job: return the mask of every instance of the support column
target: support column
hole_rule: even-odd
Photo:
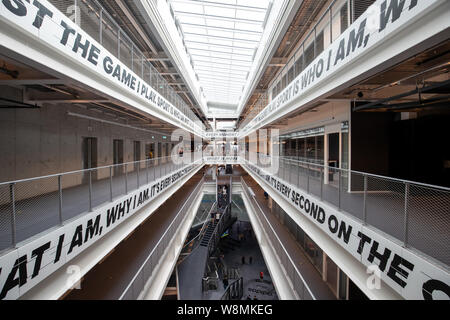
[[[323,178],[324,184],[329,184],[329,170],[328,166],[329,156],[329,134],[325,134],[324,137],[324,180]]]

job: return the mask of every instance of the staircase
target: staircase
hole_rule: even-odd
[[[217,225],[217,221],[215,219],[213,223],[210,222],[204,234],[200,243],[200,246],[208,247],[210,240],[214,233],[214,231]]]

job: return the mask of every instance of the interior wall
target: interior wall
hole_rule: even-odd
[[[168,142],[169,136],[164,140],[158,135],[143,131],[76,117],[68,115],[68,111],[97,118],[105,118],[112,121],[111,117],[106,117],[100,113],[72,105],[52,105],[48,104],[38,109],[12,109],[0,108],[0,148],[1,152],[0,161],[0,181],[9,181],[41,176],[82,169],[82,142],[84,137],[97,137],[98,166],[104,166],[113,164],[113,139],[123,140],[124,150],[124,162],[134,161],[133,141],[140,141],[141,159],[145,159],[145,144],[160,141]],[[159,157],[155,151],[154,157]]]
[[[450,187],[450,141],[448,138],[448,125],[450,122],[450,114],[439,113],[420,116],[415,119],[396,121],[392,124],[390,159],[391,172],[393,176],[403,179]]]
[[[284,126],[280,131],[280,135],[285,133],[303,130],[306,129],[324,126],[335,124],[338,124],[344,121],[348,121],[350,118],[350,101],[330,101],[316,108],[314,108],[315,112],[308,111],[288,120],[288,124]]]
[[[380,175],[389,176],[390,142],[390,124],[392,123],[394,115],[390,113],[360,112],[351,112],[351,169],[357,171],[365,172]]]

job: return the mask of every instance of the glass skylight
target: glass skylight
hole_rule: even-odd
[[[186,46],[207,101],[237,105],[242,94],[252,65],[255,53],[260,43],[263,32],[264,23],[269,5],[270,0],[169,0],[175,17],[181,29]]]

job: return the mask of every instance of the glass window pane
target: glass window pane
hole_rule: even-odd
[[[324,136],[318,136],[317,139],[317,159],[316,159],[318,163],[323,163],[324,157]]]

